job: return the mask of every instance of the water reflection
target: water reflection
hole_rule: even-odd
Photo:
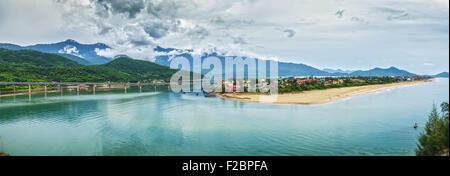
[[[28,103],[28,97],[2,98],[0,105],[0,135],[5,143],[4,150],[13,155],[228,155],[413,155],[416,144],[416,137],[420,131],[412,128],[413,123],[425,124],[433,102],[448,101],[448,79],[442,79],[436,83],[395,89],[363,95],[340,101],[322,105],[299,106],[295,105],[270,105],[251,103],[232,102],[216,98],[205,98],[194,94],[170,93],[162,91],[168,87],[157,88],[159,92],[154,92],[151,87],[139,94],[139,89],[128,89],[125,95],[123,91],[99,92],[94,96],[82,93],[78,96],[65,92],[64,97],[58,94],[40,95],[33,95],[32,101]]]

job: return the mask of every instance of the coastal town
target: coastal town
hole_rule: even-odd
[[[292,77],[281,79],[279,82],[279,93],[292,92],[298,92],[312,90],[320,90],[332,88],[340,88],[346,87],[365,86],[370,85],[389,84],[394,83],[407,82],[427,80],[432,79],[425,76],[401,77],[340,77],[318,77],[308,76],[306,77],[302,77],[298,78]]]
[[[375,77],[318,77],[310,76],[296,77],[293,76],[285,78],[280,78],[276,84],[270,84],[270,80],[244,80],[246,81],[228,80],[223,81],[220,83],[216,83],[216,87],[222,87],[222,93],[249,93],[253,92],[258,93],[265,92],[267,91],[260,91],[261,89],[266,88],[270,86],[278,86],[278,93],[289,93],[306,91],[313,90],[321,90],[333,88],[355,87],[359,86],[376,85],[420,81],[424,81],[432,79],[432,78],[425,76],[397,77],[381,77],[383,76]]]
[[[351,97],[363,94],[370,93],[393,88],[423,84],[433,82],[435,79],[428,77],[421,76],[407,77],[311,77],[297,77],[281,78],[278,83],[271,86],[278,86],[278,93],[274,100],[269,98],[274,92],[260,92],[259,88],[264,87],[268,83],[263,81],[256,84],[256,92],[248,92],[251,88],[251,84],[247,82],[243,84],[239,84],[239,80],[229,84],[235,84],[235,86],[230,88],[228,84],[227,89],[230,89],[220,93],[216,92],[215,95],[220,98],[233,101],[269,104],[305,105],[330,103],[344,98]],[[238,91],[243,89],[241,86],[244,86],[244,92]]]

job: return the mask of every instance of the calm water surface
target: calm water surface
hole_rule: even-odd
[[[88,93],[78,96],[66,93],[62,97],[58,93],[47,96],[33,95],[30,102],[28,96],[0,98],[0,149],[12,155],[127,155],[151,156],[180,155],[296,155],[306,156],[353,155],[414,155],[418,136],[427,120],[427,115],[431,110],[433,104],[449,100],[449,79],[438,79],[437,82],[414,86],[395,88],[354,97],[327,104],[303,106],[297,105],[271,105],[235,102],[214,98],[204,98],[196,95],[168,93],[166,87],[160,87],[157,93],[151,88],[140,95],[136,90],[129,90],[127,95],[120,91],[99,93],[95,96]],[[416,130],[412,127],[416,121],[420,124],[420,128]]]

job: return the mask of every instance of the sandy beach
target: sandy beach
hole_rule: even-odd
[[[293,93],[279,94],[278,97],[259,94],[243,93],[233,93],[217,94],[217,97],[228,100],[244,102],[249,102],[271,104],[284,104],[301,105],[322,104],[332,102],[341,99],[358,95],[375,92],[385,89],[406,86],[417,85],[431,82],[435,81],[433,79],[427,80],[406,82],[378,85],[372,85],[356,87],[336,88],[323,90],[319,90],[307,91],[299,93]]]

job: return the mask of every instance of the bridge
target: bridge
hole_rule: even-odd
[[[0,82],[0,85],[60,85],[65,86],[84,85],[88,85],[92,86],[97,85],[119,85],[138,86],[165,85],[169,85],[169,83],[162,82],[156,83],[125,83],[105,82],[98,83],[92,82],[61,82],[63,83],[57,82]]]
[[[82,88],[93,90],[92,91],[95,96],[98,87],[109,89],[114,89],[123,88],[126,94],[128,88],[133,87],[139,87],[139,90],[142,94],[143,87],[148,86],[154,86],[155,91],[157,90],[157,86],[167,86],[170,91],[170,83],[164,82],[143,83],[137,82],[139,83],[111,82],[0,82],[0,85],[7,86],[11,86],[13,87],[11,91],[2,91],[0,88],[0,97],[7,96],[24,95],[28,94],[31,98],[31,94],[39,93],[43,93],[46,95],[50,92],[60,92],[62,96],[65,89],[76,89],[78,96]],[[193,80],[189,81],[180,81],[179,84],[188,82],[193,83],[200,83],[206,80]],[[28,86],[28,88],[26,89],[17,90],[15,86]],[[43,89],[32,89],[32,86],[43,86]],[[50,87],[56,88],[56,90],[49,90],[49,86]]]
[[[142,92],[143,87],[148,86],[154,86],[156,92],[157,86],[167,86],[170,91],[170,83],[163,82],[147,83],[131,83],[109,82],[0,82],[0,85],[9,86],[13,86],[12,91],[0,91],[0,97],[5,96],[26,95],[26,94],[30,95],[35,93],[43,93],[46,95],[50,92],[60,92],[62,96],[64,89],[76,89],[78,96],[82,88],[92,89],[93,94],[95,94],[98,87],[110,89],[114,88],[115,89],[119,88],[123,88],[126,94],[128,88],[133,87],[139,87],[140,92]],[[29,86],[25,93],[24,90],[17,90],[15,86]],[[45,88],[41,89],[32,89],[32,86],[42,86]],[[48,87],[56,87],[56,91],[54,90],[50,91]],[[39,92],[36,92],[36,90],[39,90]]]

